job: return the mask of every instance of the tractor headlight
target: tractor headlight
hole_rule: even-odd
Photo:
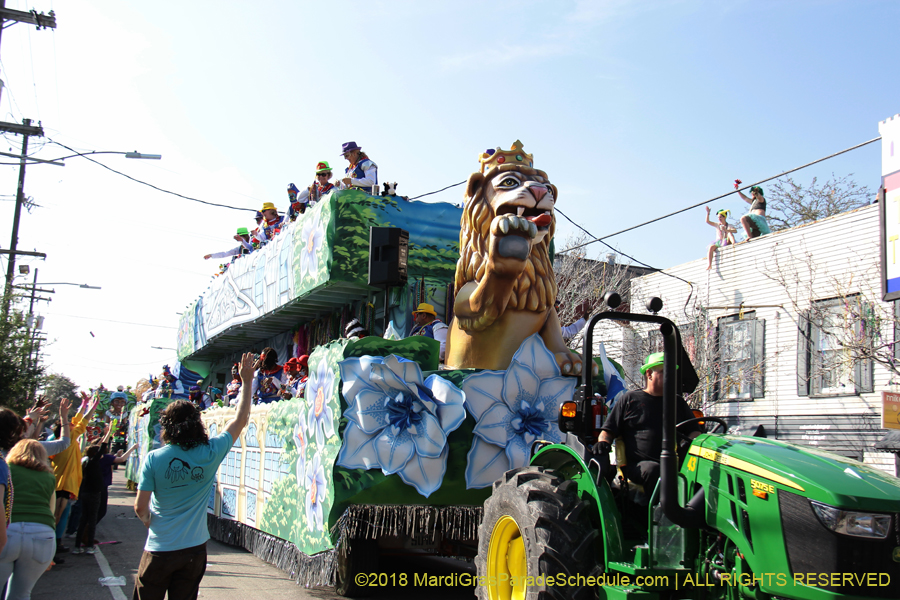
[[[892,515],[882,514],[845,511],[834,507],[816,502],[811,502],[812,507],[821,523],[834,532],[858,537],[875,538],[881,539],[886,538],[890,530]]]

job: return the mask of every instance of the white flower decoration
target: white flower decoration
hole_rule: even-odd
[[[424,381],[418,364],[392,355],[386,358],[366,356],[344,360],[340,364],[343,395],[349,406],[343,415],[349,420],[344,433],[344,441],[336,464],[351,469],[380,467],[385,475],[397,473],[404,482],[415,487],[426,498],[439,488],[446,470],[448,449],[447,435],[458,428],[465,418],[465,394],[450,382],[434,374]]]
[[[305,421],[305,417],[303,413],[303,407],[301,407],[298,422],[294,429],[293,441],[297,449],[298,453],[296,468],[296,475],[298,486],[303,487],[305,483],[305,450],[308,444]]]
[[[307,419],[307,430],[310,435],[314,432],[318,449],[322,447],[326,439],[334,435],[333,412],[329,405],[334,385],[334,374],[328,366],[328,361],[324,359],[319,362],[315,372],[310,373],[307,385],[307,391],[310,404]]]
[[[317,214],[304,224],[301,233],[300,266],[300,276],[303,277],[307,274],[314,277],[318,268],[318,258],[317,254],[323,243],[325,238],[325,232],[319,221],[319,215]]]
[[[532,443],[539,439],[559,443],[566,438],[557,425],[560,404],[572,397],[577,378],[562,376],[553,355],[546,347],[537,333],[525,340],[514,356],[507,371],[484,371],[468,377],[463,383],[467,408],[476,420],[473,445],[469,453],[466,474],[467,488],[479,488],[489,486],[507,471],[528,464]]]
[[[321,464],[319,456],[317,452],[311,462],[305,477],[307,493],[306,502],[306,514],[308,523],[318,531],[324,531],[324,516],[323,503],[327,496],[327,483],[323,466]]]

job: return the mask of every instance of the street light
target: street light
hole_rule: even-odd
[[[155,154],[142,153],[137,151],[128,152],[114,151],[89,151],[91,152],[77,153],[53,159],[41,159],[31,156],[24,157],[28,164],[34,163],[47,164],[58,166],[65,166],[65,164],[57,161],[62,161],[68,158],[79,157],[85,157],[100,154],[114,154],[123,155],[127,158],[134,159],[161,160],[161,155]],[[0,152],[0,156],[7,156],[12,158],[23,159],[22,155],[4,152]],[[16,165],[20,163],[0,163],[1,164]]]
[[[151,349],[173,350],[177,350],[174,348],[162,347],[156,346],[151,346]]]
[[[85,289],[94,289],[99,290],[103,288],[97,286],[93,286],[86,284],[80,284],[68,282],[41,282],[33,285],[74,285],[80,288]]]
[[[11,156],[18,159],[19,171],[18,185],[9,253],[7,269],[6,282],[2,311],[3,321],[8,317],[15,266],[18,242],[19,224],[22,206],[25,202],[24,187],[25,169],[29,161],[60,166],[64,166],[63,162],[56,162],[72,157],[79,156],[84,157],[90,154],[121,154],[129,158],[135,158],[159,160],[162,155],[150,154],[143,154],[139,152],[94,151],[83,153],[76,152],[70,156],[50,160],[38,159],[27,156],[27,143],[29,135],[25,134],[21,154],[0,153],[0,155]],[[31,120],[25,119],[24,123],[26,127],[30,126]],[[43,130],[39,128],[37,135],[43,135]]]

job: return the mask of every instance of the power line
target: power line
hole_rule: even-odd
[[[435,191],[423,194],[409,199],[410,201],[427,196],[441,192],[446,190],[466,183],[466,180],[456,183]]]
[[[179,329],[176,327],[141,323],[129,322],[105,319],[76,315],[72,315],[52,312],[54,313],[47,312],[46,315],[51,316],[59,316],[91,320],[139,326],[173,329]]]
[[[880,136],[856,145],[784,172],[780,174],[763,179],[759,181],[684,208],[604,236],[600,238],[596,238],[577,246],[562,250],[557,254],[562,254],[586,246],[595,242],[598,242],[644,226],[707,204],[726,197],[739,191],[742,191],[752,187],[784,176],[850,151],[857,149],[877,141],[882,140]]]
[[[147,186],[158,191],[191,201],[207,205],[235,210],[253,212],[258,212],[254,209],[233,206],[211,202],[187,196],[171,191],[164,189],[121,172],[87,156],[86,153],[81,153],[65,145],[54,140],[48,140],[52,143],[62,147],[110,171],[137,183]]]

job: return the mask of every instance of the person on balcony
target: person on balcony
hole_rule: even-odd
[[[345,169],[345,176],[340,183],[341,189],[359,189],[370,195],[377,193],[378,180],[377,173],[377,166],[362,150],[354,141],[342,144],[342,156],[349,162],[349,166]]]
[[[299,357],[292,357],[285,363],[284,368],[287,375],[286,381],[283,385],[282,398],[287,399],[294,397],[303,397],[308,378],[308,355],[303,355]]]
[[[211,258],[224,258],[248,254],[254,250],[250,240],[250,234],[246,226],[238,228],[234,238],[240,245],[230,250],[214,253],[206,254],[204,257],[205,261]]]

